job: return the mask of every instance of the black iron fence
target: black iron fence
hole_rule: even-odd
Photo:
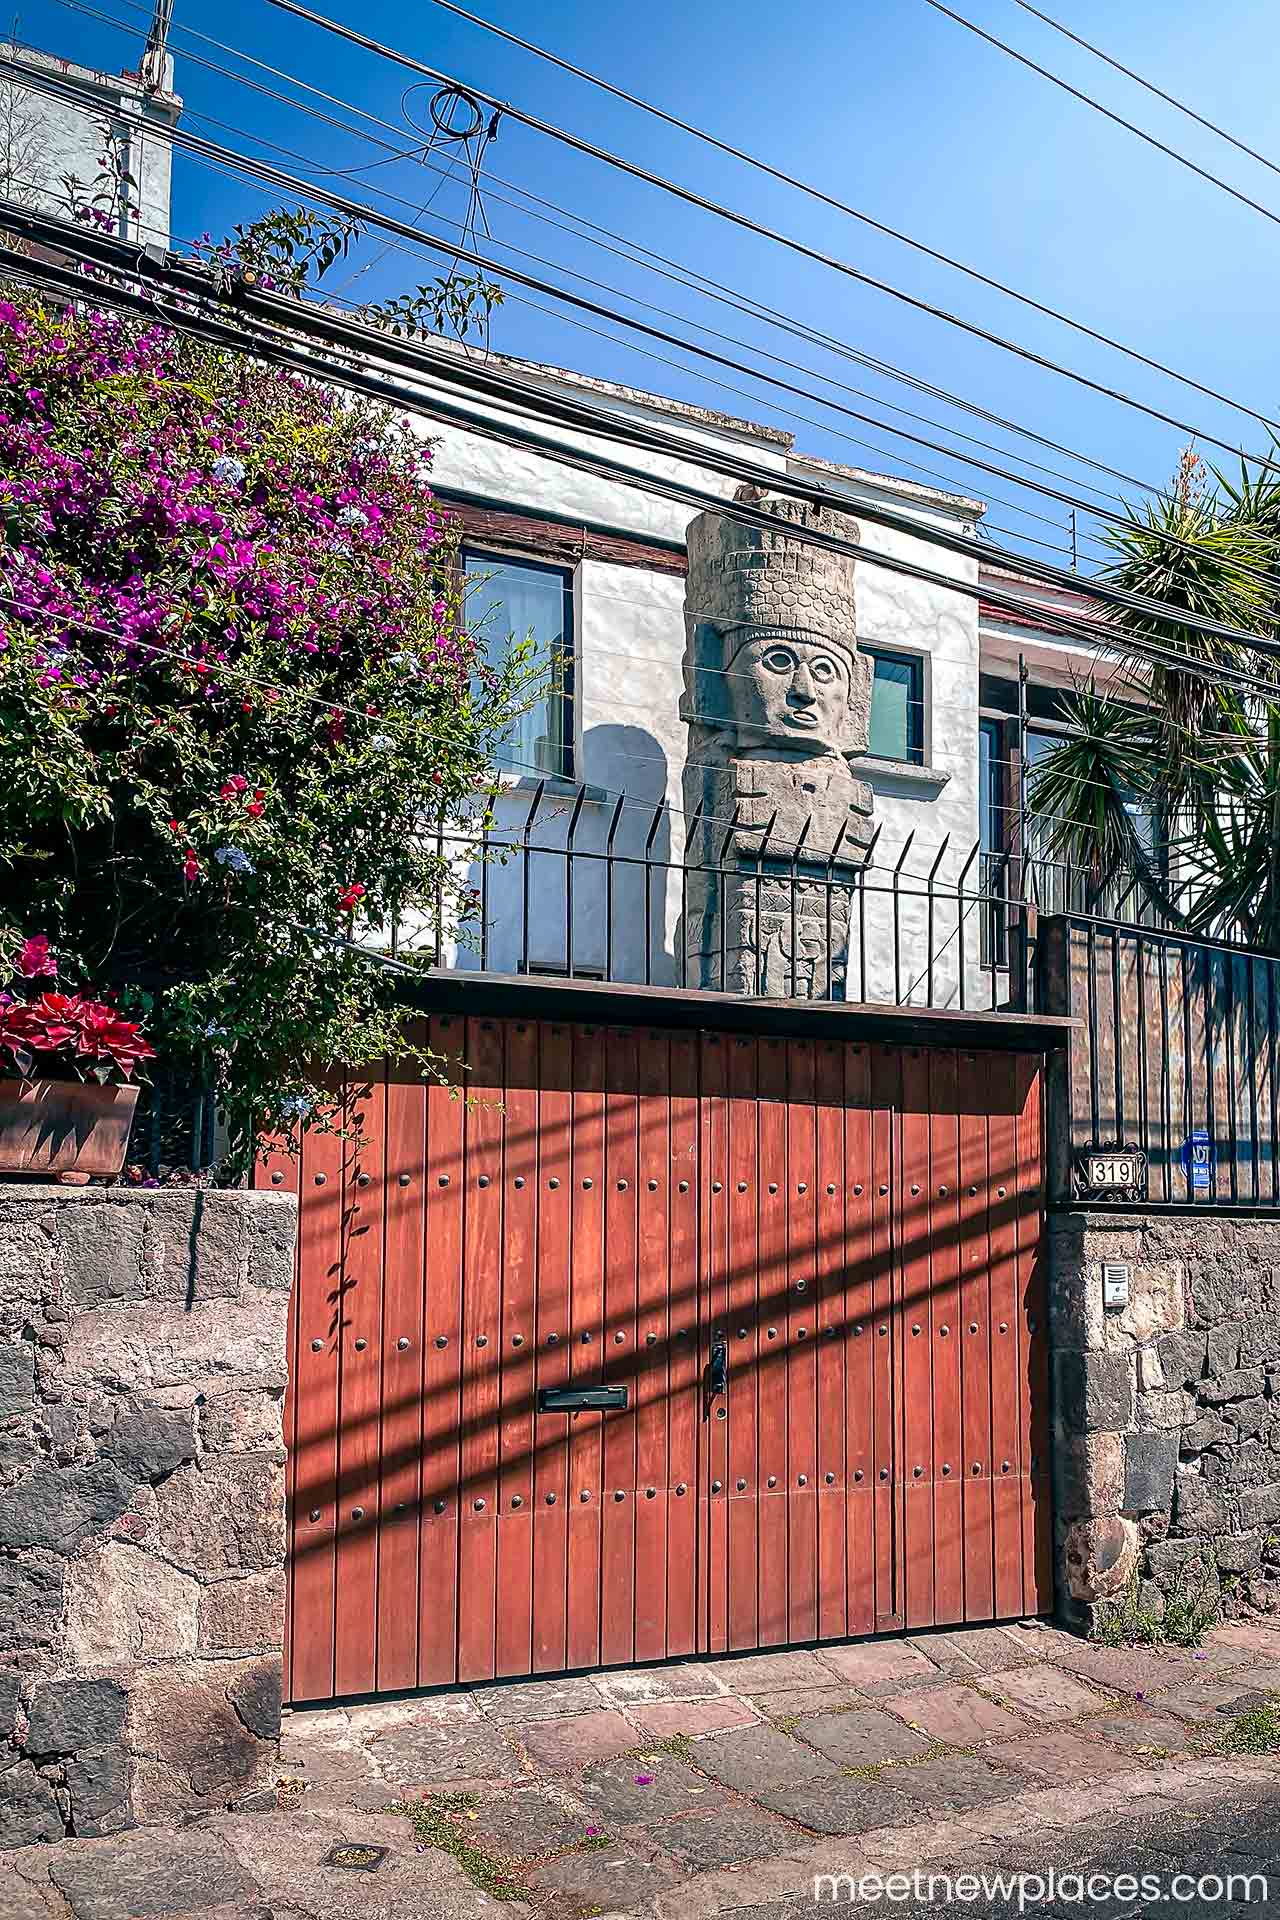
[[[437,853],[475,902],[472,916],[447,936],[439,930],[444,914],[397,930],[398,945],[439,968],[501,976],[564,977],[797,1001],[1074,1016],[1078,1022],[1066,1052],[1053,1066],[1049,1105],[1050,1191],[1058,1202],[1109,1197],[1084,1191],[1081,1168],[1090,1150],[1125,1149],[1141,1164],[1134,1189],[1110,1197],[1167,1206],[1280,1207],[1280,961],[1229,942],[1191,937],[1160,924],[1163,910],[1134,875],[1111,876],[1102,889],[1078,868],[946,841],[923,852],[913,835],[888,854],[879,832],[854,865],[845,849],[778,845],[769,826],[691,818],[677,844],[678,815],[661,803],[641,807],[579,787],[566,793],[544,781],[530,795],[503,795],[489,824],[437,832]],[[219,1130],[212,1096],[165,1080],[144,1094],[133,1138],[133,1161],[145,1178],[178,1179],[211,1165]]]
[[[1085,1157],[1091,1149],[1118,1148],[1136,1151],[1134,1198],[1168,1207],[1280,1207],[1280,960],[1231,943],[1072,914],[1042,921],[1038,932],[1040,1009],[1080,1020],[1058,1076],[1050,1141],[1050,1185],[1057,1199],[1109,1197],[1089,1187]]]
[[[662,803],[639,808],[621,797],[604,804],[585,786],[563,795],[540,783],[529,800],[503,797],[495,823],[472,830],[437,831],[437,853],[474,899],[474,913],[459,929],[419,928],[407,924],[396,930],[399,947],[424,952],[435,966],[506,975],[549,975],[780,998],[980,1011],[1030,1010],[1036,902],[1027,889],[1028,863],[949,840],[920,852],[913,833],[890,854],[883,851],[880,830],[857,860],[839,842],[825,853],[800,841],[782,847],[768,824],[705,820],[697,811],[684,822]],[[673,823],[685,826],[680,844],[673,845]]]

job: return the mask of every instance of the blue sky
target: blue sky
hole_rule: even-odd
[[[915,0],[858,0],[831,8],[763,0],[648,0],[644,7],[475,0],[476,10],[804,177],[871,214],[1280,419],[1277,335],[1280,226],[1241,206]],[[1164,481],[1186,437],[505,121],[486,161],[496,173],[852,344],[1147,480]],[[1233,442],[1266,451],[1267,429],[757,174],[429,4],[316,0],[321,10],[915,293]],[[208,70],[197,58],[237,67],[235,58],[183,35],[194,27],[401,127],[406,73],[260,1],[177,0],[172,45],[191,127],[300,172],[357,168],[337,184],[407,219],[439,182],[410,159],[366,169],[386,153]],[[728,373],[749,395],[726,392],[708,373],[663,365],[513,298],[495,319],[494,346],[792,428],[804,449],[980,494],[998,528],[1063,544],[1067,510],[965,466]],[[1280,163],[1280,75],[1273,0],[1239,0],[1227,13],[1183,0],[1052,0],[1046,9]],[[1064,462],[617,260],[500,202],[496,185],[484,204],[495,237],[751,341],[755,360],[767,348],[868,390],[874,401],[834,396],[878,414],[889,399],[967,429],[1057,467]],[[1280,213],[1280,181],[1003,0],[956,0],[960,10]],[[93,0],[122,26],[88,18],[56,0],[27,0],[18,31],[32,45],[112,69],[136,63],[143,14],[125,0]],[[175,159],[174,239],[225,230],[266,207],[258,194],[180,155]],[[438,270],[373,242],[331,284],[372,261],[348,293],[390,295]],[[462,192],[447,183],[420,224],[446,239],[462,210]],[[253,144],[250,134],[308,156],[305,167]]]

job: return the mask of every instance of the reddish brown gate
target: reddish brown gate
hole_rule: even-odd
[[[289,1691],[294,1701],[1044,1612],[1051,1605],[1039,1056],[441,1015],[432,1021],[431,1045],[466,1062],[465,1093],[393,1079],[352,1096],[364,1146],[309,1135],[300,1162],[271,1161],[259,1179],[298,1187],[302,1211],[289,1418],[291,1521]]]

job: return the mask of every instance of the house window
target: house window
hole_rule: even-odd
[[[922,656],[866,647],[861,649],[873,662],[873,677],[868,751],[872,756],[920,765],[924,763],[924,661]]]
[[[1008,874],[1007,847],[1008,841],[1006,761],[1003,753],[1005,728],[999,720],[979,719],[979,822],[981,859],[980,890],[984,897],[980,913],[982,963],[991,966],[1006,965],[1006,939],[1005,910],[999,903],[1006,897]]]
[[[572,574],[569,570],[470,549],[463,556],[466,624],[478,637],[491,664],[500,665],[517,645],[532,641],[536,679],[530,706],[516,717],[495,752],[498,765],[521,775],[574,776]]]

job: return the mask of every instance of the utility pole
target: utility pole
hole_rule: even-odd
[[[172,24],[174,0],[156,0],[154,11],[139,69],[142,80],[150,91],[172,92],[173,67],[167,44],[169,31]]]

